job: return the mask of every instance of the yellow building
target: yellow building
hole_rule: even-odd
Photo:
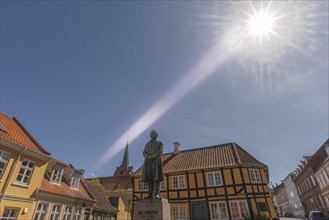
[[[172,153],[162,154],[163,168],[165,175],[165,179],[160,186],[160,197],[168,199],[170,204],[172,219],[178,220],[191,219],[206,220],[210,219],[214,220],[225,219],[244,219],[248,217],[253,218],[260,215],[271,217],[275,217],[273,205],[269,192],[268,183],[268,170],[267,166],[256,159],[236,143],[225,144],[181,151],[177,149]],[[147,185],[141,181],[142,167],[135,172],[133,191],[133,199],[134,203],[143,198],[147,197]]]
[[[18,219],[22,220],[27,219],[32,219],[33,213],[36,205],[35,192],[41,184],[44,174],[46,170],[48,161],[51,159],[50,155],[33,137],[16,118],[12,118],[0,112],[0,213],[1,219]]]
[[[107,198],[105,192],[98,186],[91,182],[84,179],[83,176],[83,170],[78,170],[73,167],[73,165],[65,163],[56,159],[52,159],[48,164],[47,170],[43,177],[42,183],[36,192],[35,195],[38,201],[38,205],[34,212],[33,220],[54,220],[58,219],[67,220],[90,220],[94,219],[101,220],[114,220],[116,217],[117,211],[111,204]]]

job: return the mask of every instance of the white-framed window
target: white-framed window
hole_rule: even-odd
[[[163,178],[165,179],[161,182],[160,183],[160,190],[166,190],[166,177]]]
[[[323,176],[325,181],[326,185],[329,185],[329,179],[327,174],[325,170],[323,170],[322,173]]]
[[[230,201],[230,209],[232,217],[232,219],[243,219],[249,217],[249,212],[246,201],[244,200],[241,200],[237,201]]]
[[[306,189],[307,190],[309,190],[309,185],[307,183],[307,178],[304,182]]]
[[[74,188],[78,188],[80,179],[80,175],[78,174],[73,174],[71,181],[71,187]]]
[[[297,189],[300,196],[302,194],[299,186],[298,185]]]
[[[321,189],[323,188],[323,186],[319,177],[320,176],[316,176],[316,178],[318,182]]]
[[[24,159],[21,165],[18,175],[16,179],[16,182],[21,184],[28,185],[32,174],[34,169],[35,163],[32,161],[25,159]]]
[[[223,185],[221,174],[220,172],[211,172],[207,173],[208,182],[208,186],[219,186]]]
[[[328,207],[329,205],[329,196],[326,196],[324,197],[325,199]]]
[[[75,209],[74,220],[81,220],[82,212],[82,208],[80,207],[76,207]]]
[[[85,208],[84,213],[84,220],[89,220],[90,213],[91,209],[89,208]]]
[[[0,180],[3,174],[7,164],[10,157],[10,154],[4,151],[0,151]]]
[[[5,207],[5,208],[2,214],[1,219],[2,220],[16,220],[17,218],[17,216],[19,212],[19,208]]]
[[[325,169],[328,175],[329,175],[329,166],[326,166]]]
[[[180,189],[185,188],[185,179],[184,175],[179,175],[181,176],[174,176],[172,177],[173,189]]]
[[[209,202],[210,206],[210,210],[211,220],[225,220],[229,219],[226,204],[226,202]]]
[[[321,172],[319,175],[322,186],[323,189],[325,186],[326,186],[324,178]]]
[[[172,216],[173,220],[187,220],[187,209],[186,205],[173,205],[172,208]]]
[[[54,168],[53,168],[50,181],[54,183],[60,183],[64,169],[62,167],[58,166],[54,166]]]
[[[138,186],[137,191],[148,191],[148,186],[147,182],[143,182],[142,180],[138,180]],[[160,182],[160,190],[166,190],[166,179],[163,180],[165,181]]]
[[[39,203],[35,212],[33,220],[44,220],[46,216],[48,205],[48,203],[43,202],[39,202]]]
[[[317,186],[316,185],[313,175],[310,176],[313,186]]]
[[[73,207],[71,206],[66,206],[64,212],[63,216],[63,220],[70,220],[72,215],[72,211]]]
[[[261,178],[259,169],[249,169],[249,173],[250,177],[252,183],[261,183]]]
[[[293,198],[295,196],[295,192],[294,191],[290,191],[292,192],[289,192],[289,198]]]
[[[143,182],[142,180],[138,180],[138,186],[137,191],[148,191],[148,186],[147,182]]]
[[[62,205],[58,204],[54,204],[51,210],[50,216],[50,220],[58,220],[61,218],[59,218],[61,213]]]

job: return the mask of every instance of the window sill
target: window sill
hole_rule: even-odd
[[[50,181],[51,184],[57,185],[61,185],[60,182],[58,182]]]
[[[11,185],[25,188],[29,188],[29,185],[16,182],[15,182]]]
[[[212,187],[222,187],[223,185],[224,184],[221,184],[217,185],[208,185],[207,187],[211,188]]]
[[[174,190],[183,190],[187,188],[185,187],[181,188],[171,188]]]

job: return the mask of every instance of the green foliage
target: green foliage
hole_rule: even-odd
[[[97,185],[101,185],[100,182],[99,178],[94,178],[90,181]]]

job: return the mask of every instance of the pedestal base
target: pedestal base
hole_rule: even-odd
[[[169,204],[167,199],[159,198],[161,199],[153,198],[154,199],[150,198],[151,199],[146,199],[140,200],[135,204],[134,209],[133,220],[171,220],[170,204]]]

